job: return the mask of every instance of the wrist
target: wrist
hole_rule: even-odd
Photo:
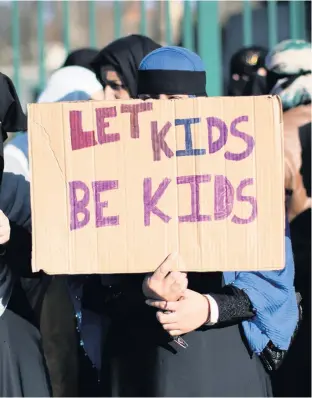
[[[210,308],[210,302],[207,296],[206,295],[202,295],[205,301],[205,316],[203,324],[204,325],[210,322],[210,317],[211,313]]]
[[[209,318],[207,322],[206,321],[206,326],[212,326],[219,322],[219,309],[217,301],[211,295],[207,294],[203,295],[205,296],[209,303]]]

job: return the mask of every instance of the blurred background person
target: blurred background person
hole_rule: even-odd
[[[230,16],[222,28],[222,56],[224,68],[225,86],[228,87],[228,77],[226,69],[230,62],[232,55],[240,49],[244,40],[245,31],[244,27],[245,21],[243,12],[239,12]],[[265,48],[269,46],[271,30],[269,19],[270,5],[271,1],[258,1],[260,2],[251,1],[251,20],[252,44]],[[290,25],[293,1],[275,1],[276,11],[276,17],[274,26],[275,36],[277,43],[287,39],[291,36],[291,29]],[[311,1],[301,2],[303,8],[306,7],[306,15],[296,15],[296,18],[300,18],[298,22],[303,28],[303,34],[309,37],[311,33],[309,26],[311,21]]]
[[[102,87],[98,82],[94,73],[86,68],[79,66],[68,66],[55,71],[51,76],[46,87],[39,97],[38,100],[39,103],[60,101],[69,94],[77,91],[84,92],[90,96],[90,99],[99,100],[103,100],[104,98]]]
[[[146,36],[138,35],[130,35],[117,40],[104,47],[92,62],[93,69],[98,79],[103,86],[106,100],[125,99],[136,98],[137,92],[137,72],[140,63],[145,56],[152,51],[161,46]]]
[[[63,65],[63,67],[72,66],[79,66],[87,69],[92,70],[91,65],[91,63],[96,56],[98,55],[99,51],[95,49],[89,48],[81,48],[83,49],[78,49],[71,52],[66,59]]]
[[[312,60],[311,43],[300,40],[288,40],[282,42],[272,49],[266,59],[266,67],[268,71],[268,84],[271,94],[279,95],[282,102],[284,114],[285,183],[285,187],[290,194],[288,202],[288,214],[291,221],[290,225],[295,264],[295,281],[296,289],[302,294],[303,318],[301,326],[284,364],[274,379],[275,396],[311,396],[311,126],[312,110],[311,106],[312,90]]]
[[[53,392],[54,396],[70,396],[79,395],[79,384],[85,377],[79,378],[79,359],[81,355],[79,345],[79,337],[76,330],[77,325],[74,306],[70,298],[67,282],[67,277],[57,276],[50,278],[46,285],[46,290],[39,316],[43,342],[43,346],[52,383]],[[39,97],[38,102],[73,101],[104,98],[103,90],[94,73],[87,69],[79,66],[69,66],[57,70],[50,78],[45,89]],[[20,176],[29,182],[28,139],[27,132],[18,135],[10,141],[4,152],[5,161],[8,161],[6,184],[7,193],[0,195],[0,204],[4,201],[13,208],[15,204],[24,203],[23,212],[20,212],[17,222],[22,223],[23,219],[31,220],[30,197],[29,184],[21,184],[16,188],[16,184],[12,184],[12,177]]]
[[[29,230],[31,229],[30,194],[29,177],[30,179],[28,156],[28,139],[27,132],[19,132],[4,148],[4,155],[5,161],[3,179],[3,188],[0,194],[0,205],[3,210],[10,218],[13,221]],[[72,66],[59,69],[49,79],[46,89],[39,96],[38,102],[54,102],[62,100],[67,94],[78,92],[82,92],[88,95],[90,99],[104,99],[104,95],[101,84],[97,80],[95,74],[91,71],[85,68],[78,66]]]
[[[104,93],[101,85],[97,80],[95,75],[92,71],[80,66],[68,66],[55,71],[51,76],[44,91],[39,96],[38,101],[39,103],[60,101],[66,96],[72,93],[83,92],[88,95],[90,99],[99,100],[104,99]],[[21,132],[12,139],[6,146],[4,150],[4,154],[6,161],[5,172],[14,173],[14,174],[24,176],[27,181],[29,181],[28,147],[28,138],[26,132]],[[9,187],[6,191],[13,191]],[[24,211],[27,211],[30,215],[29,209]],[[26,196],[30,196],[28,192]],[[18,222],[21,220],[13,220]]]
[[[24,276],[40,281],[41,273],[31,273],[31,234],[22,227],[10,222],[1,209],[0,214],[0,369],[0,396],[19,396],[42,396],[46,397],[51,396],[51,392],[49,380],[42,351],[41,338],[33,306],[34,302],[30,297],[32,289],[25,290],[23,284]],[[3,144],[7,137],[7,133],[26,129],[27,123],[26,117],[22,110],[15,88],[10,79],[0,72],[0,127],[1,131],[0,138],[0,185],[1,183],[4,163]]]
[[[230,63],[230,72],[228,92],[228,96],[241,96],[262,95],[267,94],[266,79],[265,58],[268,52],[267,49],[257,46],[252,46],[248,47],[245,47],[235,53],[232,57]]]

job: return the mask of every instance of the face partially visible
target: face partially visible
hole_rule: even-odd
[[[242,81],[240,80],[247,82],[249,81],[251,77],[249,75],[245,74],[239,74],[236,73],[232,74],[232,79],[235,81]],[[267,74],[267,72],[265,68],[261,67],[254,73],[260,76],[265,77]]]
[[[106,86],[104,89],[104,99],[107,100],[113,100],[130,99],[130,96],[128,92],[117,73],[118,72],[112,71],[107,71],[106,74]]]
[[[157,95],[141,94],[143,95],[139,95],[139,99],[145,100],[152,99],[159,99],[163,100],[170,99],[184,99],[189,98],[189,95],[177,95],[163,94]]]
[[[91,100],[93,100],[100,101],[105,100],[104,90],[100,90],[96,92],[91,95]]]

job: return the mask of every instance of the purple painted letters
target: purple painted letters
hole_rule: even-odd
[[[163,221],[167,223],[172,219],[168,215],[164,214],[159,208],[158,210],[157,204],[160,198],[164,193],[171,181],[170,179],[166,178],[162,181],[152,197],[152,178],[145,178],[143,184],[143,192],[144,214],[144,225],[149,227],[150,223],[151,212],[153,213],[163,220]]]
[[[243,122],[248,122],[248,116],[241,116],[237,118],[231,123],[230,130],[231,134],[236,137],[238,137],[245,141],[247,145],[247,147],[245,151],[239,154],[235,154],[227,151],[224,156],[227,160],[239,161],[244,159],[248,157],[252,152],[255,145],[255,143],[254,138],[236,129],[237,124]]]
[[[70,230],[74,230],[82,228],[87,225],[90,219],[90,213],[87,207],[89,203],[90,197],[89,190],[86,184],[81,181],[73,181],[69,183],[70,210]],[[83,191],[83,196],[81,200],[77,200],[77,193],[76,195],[77,190]],[[78,219],[78,214],[83,214],[83,218],[80,222]]]
[[[233,208],[234,202],[234,189],[229,180],[225,176],[221,175],[215,175],[214,192],[214,220],[222,220],[227,218],[231,213]]]
[[[153,160],[156,161],[160,161],[161,159],[161,149],[169,159],[170,158],[175,155],[174,154],[172,150],[170,149],[165,141],[165,137],[167,133],[171,127],[172,126],[170,122],[167,122],[159,132],[158,131],[157,121],[152,121],[151,124],[151,136],[153,152]]]
[[[103,217],[103,209],[108,207],[108,201],[101,202],[100,197],[101,192],[114,189],[118,189],[118,180],[113,180],[111,181],[96,181],[92,183],[93,192],[95,205],[96,225],[97,228],[101,227],[110,226],[114,226],[119,225],[119,216],[115,216]]]
[[[210,221],[211,217],[208,215],[200,215],[199,190],[199,183],[210,182],[212,176],[208,175],[196,175],[194,176],[187,176],[177,177],[177,184],[184,184],[189,183],[191,188],[191,203],[192,213],[189,215],[179,216],[179,222],[193,222]]]
[[[214,117],[207,117],[208,135],[208,145],[209,153],[211,154],[215,153],[221,149],[226,143],[228,138],[228,129],[224,121],[218,118]],[[228,151],[224,154],[225,159],[234,161],[238,161],[242,160],[246,158],[252,153],[255,143],[253,137],[236,129],[237,124],[243,122],[248,122],[248,116],[240,116],[233,120],[230,126],[230,131],[232,135],[241,139],[246,142],[247,146],[246,150],[239,154],[235,154]],[[213,127],[218,128],[219,132],[219,138],[215,141],[213,141]]]
[[[208,135],[208,150],[210,154],[214,153],[220,150],[226,143],[228,135],[228,130],[226,125],[221,119],[214,117],[208,117],[207,119]],[[219,138],[215,141],[213,141],[213,127],[216,127],[219,131]]]
[[[252,222],[257,216],[257,203],[256,198],[249,196],[244,196],[242,192],[245,187],[249,185],[253,185],[254,180],[253,178],[250,178],[242,180],[237,189],[236,196],[237,194],[237,200],[243,202],[248,202],[251,204],[252,208],[251,214],[249,218],[247,219],[242,219],[234,215],[231,221],[237,224],[247,224]]]

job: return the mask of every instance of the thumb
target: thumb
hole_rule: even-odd
[[[156,280],[160,281],[165,279],[168,274],[172,271],[177,269],[177,261],[178,255],[177,253],[173,253],[168,256],[164,261],[156,270],[153,275],[153,279]]]

